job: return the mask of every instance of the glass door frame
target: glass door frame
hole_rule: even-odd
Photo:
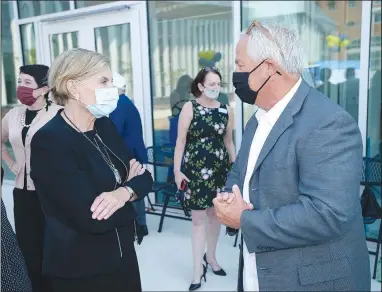
[[[135,10],[127,9],[118,11],[90,15],[84,18],[72,18],[63,20],[43,22],[41,24],[42,39],[43,47],[42,45],[43,63],[49,67],[51,64],[51,55],[50,36],[53,34],[57,34],[69,32],[78,32],[78,46],[82,48],[94,51],[96,50],[96,46],[95,29],[101,27],[107,27],[130,23],[131,57],[132,62],[133,92],[134,102],[143,118],[144,114],[144,110],[143,99],[142,84],[141,53],[140,43],[132,40],[139,39],[139,16]]]
[[[141,115],[145,143],[146,147],[152,146],[153,142],[152,109],[150,79],[149,56],[148,31],[147,22],[147,3],[144,1],[117,1],[109,3],[57,13],[35,17],[28,19],[21,19],[16,22],[17,26],[27,23],[34,23],[36,36],[37,63],[50,65],[50,55],[49,40],[45,33],[47,26],[57,23],[68,23],[71,21],[78,23],[78,19],[82,20],[97,19],[93,27],[100,27],[118,24],[117,17],[121,24],[130,22],[131,38],[132,61],[134,92],[134,101]],[[18,33],[19,43],[21,48],[21,39]],[[66,27],[67,32],[74,29]],[[81,46],[81,40],[79,39],[79,46]],[[131,16],[131,20],[127,19]]]
[[[147,1],[137,1],[132,0],[128,1],[118,1],[81,8],[75,8],[74,1],[70,1],[70,10],[62,12],[55,13],[20,19],[18,13],[17,1],[13,1],[15,14],[14,25],[15,29],[14,31],[16,40],[15,49],[22,58],[17,61],[16,68],[24,64],[22,57],[22,40],[20,32],[21,25],[31,23],[34,25],[35,31],[37,63],[42,64],[44,59],[43,46],[44,46],[41,28],[42,24],[50,21],[66,19],[72,19],[76,17],[80,17],[84,18],[90,15],[123,10],[127,8],[134,11],[138,14],[139,24],[137,33],[140,37],[132,41],[139,43],[141,58],[134,58],[140,61],[141,74],[137,73],[136,77],[140,76],[142,94],[139,96],[142,100],[144,115],[141,116],[143,129],[145,146],[149,147],[153,145],[153,134],[151,80],[149,61],[149,48],[148,27],[147,18],[148,20]],[[149,164],[148,168],[155,178],[154,169]],[[150,200],[155,200],[153,195]]]

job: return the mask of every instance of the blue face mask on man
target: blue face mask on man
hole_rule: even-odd
[[[263,64],[265,60],[264,60],[250,72],[233,72],[233,86],[235,87],[235,91],[236,95],[240,98],[243,103],[251,104],[251,105],[255,104],[256,99],[260,91],[265,85],[269,80],[271,77],[270,75],[257,91],[254,91],[250,88],[249,83],[249,77],[251,73],[252,73]],[[281,73],[277,71],[275,72],[280,75],[281,75]]]

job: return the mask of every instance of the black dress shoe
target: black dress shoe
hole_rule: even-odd
[[[207,270],[206,266],[203,265],[203,273],[200,279],[200,282],[196,284],[191,284],[189,288],[189,291],[193,291],[199,289],[201,286],[201,281],[203,277],[205,282],[206,282],[206,274]]]
[[[147,225],[138,225],[138,223],[136,227],[137,242],[139,244],[141,244],[142,240],[143,242],[143,237],[148,235],[148,230]]]
[[[213,273],[220,276],[226,276],[226,272],[221,268],[220,270],[216,271],[215,271],[212,269]],[[206,259],[206,255],[205,253],[203,258],[206,264],[206,267],[207,269],[209,264]],[[212,268],[212,266],[210,267]]]

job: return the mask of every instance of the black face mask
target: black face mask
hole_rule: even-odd
[[[252,73],[263,64],[265,60],[264,60],[250,72],[233,72],[233,85],[236,89],[235,92],[242,102],[253,105],[255,102],[259,92],[265,85],[269,80],[271,77],[270,75],[257,91],[254,91],[250,88],[249,83],[249,77],[251,73]],[[280,75],[282,74],[277,71],[275,72]]]

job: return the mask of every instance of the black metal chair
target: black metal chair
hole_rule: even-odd
[[[239,230],[236,235],[235,237],[234,246],[235,248],[237,245],[238,239],[240,231],[241,230]]]
[[[174,147],[165,145],[160,147],[147,147],[148,160],[148,164],[152,165],[155,167],[163,167],[167,169],[168,173],[165,181],[154,181],[151,193],[154,192],[157,199],[157,195],[160,191],[164,196],[164,202],[162,206],[162,210],[160,214],[155,212],[153,204],[149,201],[151,208],[152,212],[148,211],[147,213],[161,216],[158,229],[158,232],[161,232],[163,227],[164,217],[169,217],[179,219],[183,219],[187,220],[188,218],[167,214],[166,213],[168,207],[170,202],[171,198],[173,198],[175,203],[175,194],[177,189],[175,183],[173,173],[173,167]],[[170,207],[176,209],[180,209],[182,208]]]
[[[175,194],[177,190],[175,183],[170,187],[168,187],[163,190],[163,192],[162,192],[165,197],[165,198],[162,209],[160,221],[158,229],[159,234],[162,230],[165,216],[175,218],[179,218],[178,216],[174,216],[172,215],[166,214],[167,209],[171,198],[175,198]]]
[[[361,185],[371,188],[376,187],[382,187],[382,177],[381,164],[381,160],[377,158],[370,158],[364,157],[363,162],[363,170],[362,174]],[[377,266],[382,240],[382,236],[381,232],[382,226],[382,220],[379,215],[379,218],[371,218],[364,217],[364,223],[365,225],[374,223],[377,219],[380,219],[381,221],[377,238],[366,237],[366,240],[370,242],[374,242],[377,244],[376,251],[369,251],[369,254],[375,255],[375,258],[373,274],[373,279],[377,278],[376,277]],[[376,194],[375,190],[373,193]]]
[[[173,166],[174,147],[169,146],[157,147],[147,147],[147,152],[148,160],[147,164],[151,165],[155,167],[162,167],[167,168],[168,172],[170,172]],[[156,198],[158,193],[168,187],[171,187],[174,183],[168,175],[167,181],[162,182],[155,180],[153,184],[151,192],[154,192]],[[148,196],[149,203],[152,211],[155,211],[154,207],[149,197]]]

